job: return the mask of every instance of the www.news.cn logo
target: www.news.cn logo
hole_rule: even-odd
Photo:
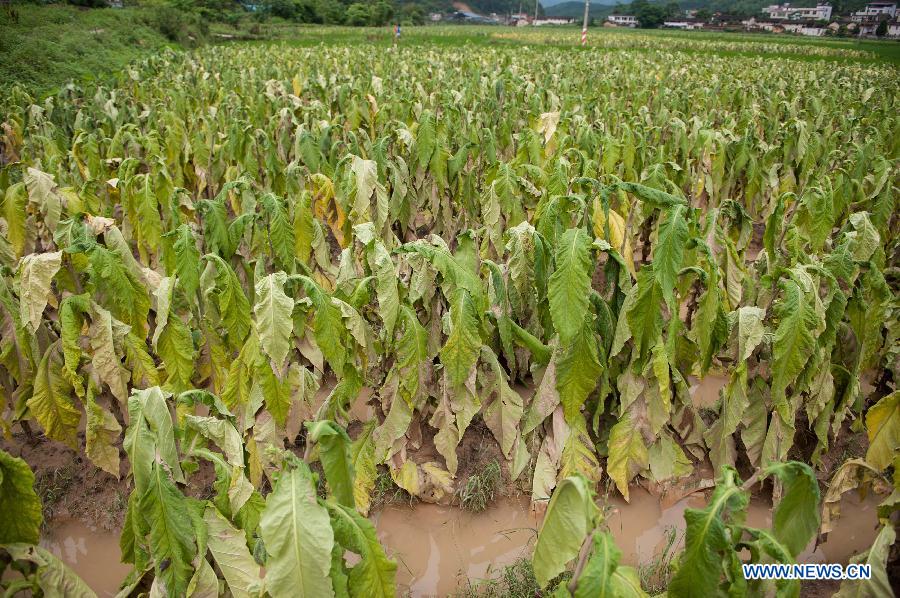
[[[830,580],[867,580],[871,578],[871,565],[863,564],[850,564],[845,567],[839,564],[742,564],[744,578],[748,580],[776,580],[780,579],[811,580],[825,579]]]

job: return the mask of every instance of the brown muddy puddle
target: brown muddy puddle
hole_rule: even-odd
[[[456,508],[421,503],[413,507],[390,506],[372,515],[381,541],[398,564],[398,593],[419,597],[452,595],[465,586],[467,580],[475,582],[496,576],[503,567],[531,554],[542,518],[531,513],[528,497],[502,499],[483,513],[471,514]],[[666,548],[668,536],[674,532],[676,540],[673,551],[682,547],[685,524],[683,515],[686,508],[701,508],[706,504],[702,493],[690,496],[665,509],[661,508],[659,499],[639,488],[633,488],[630,504],[618,497],[599,501],[605,512],[604,524],[622,551],[622,564],[637,566],[649,563]],[[854,495],[847,495],[842,502],[842,515],[836,522],[828,541],[816,548],[813,542],[801,556],[803,562],[847,562],[850,556],[866,550],[874,539],[877,529],[876,506],[880,499],[872,496],[862,502]],[[748,514],[748,525],[767,527],[771,525],[771,505],[761,499],[753,499]]]
[[[389,506],[371,516],[381,541],[398,564],[397,580],[398,594],[419,597],[452,595],[465,586],[467,580],[475,582],[497,576],[503,567],[531,554],[541,521],[531,510],[528,497],[501,499],[483,513],[469,513],[458,508],[422,503],[412,506]],[[666,546],[667,535],[674,530],[677,548],[683,541],[685,508],[701,508],[706,501],[700,493],[688,497],[665,509],[661,508],[659,499],[636,487],[631,492],[631,504],[618,497],[598,500],[605,513],[604,524],[622,551],[622,563],[634,566],[650,563]],[[101,596],[112,596],[131,568],[120,563],[118,534],[96,530],[76,520],[63,520],[42,541],[42,545],[61,558]],[[866,550],[874,539],[877,525],[876,506],[880,499],[872,495],[861,502],[854,493],[848,493],[842,502],[841,515],[827,541],[818,547],[811,545],[800,557],[803,562],[847,562],[850,556]],[[749,511],[747,524],[767,528],[771,523],[770,505],[763,499],[753,499]]]
[[[52,552],[76,572],[99,597],[115,596],[121,583],[131,571],[131,566],[121,563],[121,554],[119,544],[119,533],[109,532],[89,526],[78,520],[66,519],[61,521],[54,521],[52,529],[41,539],[41,546]]]

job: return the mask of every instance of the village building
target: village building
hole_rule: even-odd
[[[781,5],[771,5],[762,9],[763,13],[767,14],[768,18],[772,20],[821,20],[826,21],[830,20],[832,13],[832,6],[829,4],[819,3],[814,7],[793,7],[788,3]]]
[[[638,23],[637,17],[633,15],[624,15],[612,14],[607,17],[607,21],[616,26],[628,27],[633,28],[637,27]]]

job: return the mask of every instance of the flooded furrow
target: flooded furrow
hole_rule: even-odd
[[[121,554],[119,542],[119,533],[106,531],[88,525],[76,519],[64,519],[54,522],[51,531],[43,537],[40,544],[58,557],[77,573],[98,596],[102,598],[116,595],[119,587],[131,570],[131,566],[121,563]]]
[[[532,512],[528,496],[500,499],[483,513],[472,513],[453,507],[422,503],[413,506],[395,505],[385,507],[371,516],[380,540],[398,564],[397,582],[399,594],[419,597],[452,595],[468,581],[475,582],[497,576],[503,567],[531,554],[543,518]],[[637,487],[632,489],[630,504],[618,497],[598,500],[604,514],[604,524],[622,551],[622,563],[633,566],[650,564],[667,546],[669,536],[674,535],[673,552],[683,545],[685,508],[703,508],[706,501],[700,492],[663,509],[658,498]],[[121,564],[118,534],[91,528],[80,521],[68,519],[56,523],[40,544],[62,559],[100,596],[113,596],[130,570],[130,566]],[[850,556],[866,550],[874,539],[877,528],[876,506],[881,498],[872,495],[861,501],[853,492],[842,500],[841,514],[826,542],[816,547],[813,542],[800,557],[801,562],[847,562]],[[757,527],[770,527],[772,506],[763,498],[754,498],[749,507],[747,524]]]

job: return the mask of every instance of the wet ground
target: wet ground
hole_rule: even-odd
[[[528,497],[501,499],[483,513],[473,514],[457,508],[423,503],[412,506],[388,506],[371,516],[381,541],[398,564],[398,591],[417,597],[452,594],[468,580],[475,581],[492,577],[502,568],[531,553],[542,519],[531,511]],[[702,507],[705,501],[701,494],[690,496],[665,509],[661,508],[659,500],[640,488],[631,491],[631,504],[619,498],[599,501],[605,512],[605,523],[623,554],[622,563],[637,566],[649,564],[667,546],[667,536],[674,529],[676,550],[683,539],[685,509]],[[118,534],[95,530],[77,520],[59,521],[42,543],[66,562],[101,596],[113,596],[130,568],[119,563]],[[803,562],[846,562],[850,556],[866,549],[874,539],[877,523],[876,508],[878,498],[873,496],[861,502],[854,494],[848,494],[843,503],[840,517],[827,541],[818,547],[811,545],[800,557]],[[753,499],[747,522],[760,528],[771,525],[770,506],[764,499]]]

